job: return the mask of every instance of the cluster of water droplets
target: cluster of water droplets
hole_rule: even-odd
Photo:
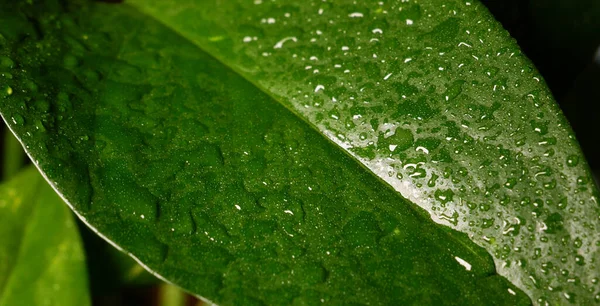
[[[109,9],[79,19],[50,15],[51,26],[39,18],[49,36],[32,38],[13,48],[19,61],[1,60],[23,70],[9,86],[12,90],[1,110],[12,118],[11,127],[21,136],[35,162],[81,217],[102,235],[133,254],[144,264],[193,291],[212,297],[231,297],[248,300],[257,290],[249,292],[236,288],[238,284],[261,287],[260,294],[272,304],[306,303],[311,304],[343,300],[348,291],[363,288],[372,291],[368,300],[385,305],[392,297],[394,286],[419,284],[411,279],[420,272],[453,271],[456,278],[437,291],[433,282],[418,286],[423,290],[454,293],[472,279],[461,268],[488,276],[490,266],[472,254],[441,246],[458,244],[453,239],[446,243],[422,243],[422,239],[433,239],[446,233],[427,224],[419,237],[407,236],[408,229],[395,226],[421,226],[422,219],[398,203],[395,193],[376,184],[376,180],[351,161],[290,113],[202,52],[158,23]],[[359,206],[365,196],[389,204],[385,213],[373,205]],[[394,275],[393,282],[381,277],[388,267],[401,265],[404,272]],[[235,104],[245,99],[248,92],[259,93],[256,100],[242,106]],[[461,266],[447,267],[439,257],[454,258]],[[122,32],[115,19],[132,26],[133,32]],[[394,240],[407,247],[388,251]],[[32,51],[38,45],[46,46],[41,56]],[[405,256],[417,257],[409,265],[400,259]],[[53,75],[47,67],[57,67],[60,78]],[[368,279],[382,281],[381,285],[373,286]],[[426,254],[414,254],[421,250],[435,250]],[[369,259],[382,257],[384,262]],[[313,293],[316,287],[326,290]],[[210,41],[221,41],[218,35]],[[398,204],[402,210],[391,209]]]
[[[598,200],[584,162],[568,127],[538,75],[508,36],[478,2],[409,0],[362,4],[352,1],[308,1],[296,6],[273,1],[257,0],[224,7],[199,8],[200,12],[182,6],[166,15],[180,18],[181,33],[248,78],[358,160],[405,197],[429,212],[434,220],[464,232],[494,255],[498,271],[529,294],[537,304],[565,300],[576,303],[600,300],[598,280]],[[111,78],[113,91],[130,96],[105,95],[101,109],[86,109],[71,101],[87,101],[90,93],[97,93],[97,84],[110,73],[102,61],[81,63],[84,50],[92,50],[110,37],[90,37],[74,31],[78,36],[66,40],[70,54],[48,48],[48,58],[58,54],[67,77],[80,80],[86,90],[66,86],[40,90],[37,84],[15,67],[37,66],[33,41],[18,54],[3,54],[0,58],[0,95],[12,103],[4,115],[24,137],[39,137],[56,146],[72,147],[83,153],[95,149],[108,157],[101,170],[115,181],[98,183],[122,204],[119,214],[123,219],[148,224],[161,220],[164,232],[179,235],[204,234],[207,243],[226,244],[236,219],[230,213],[215,222],[198,211],[180,211],[177,205],[159,215],[161,187],[171,176],[180,180],[183,194],[194,175],[204,175],[200,181],[211,182],[213,173],[187,167],[193,164],[204,169],[216,169],[224,164],[222,149],[207,141],[191,145],[198,158],[173,167],[161,178],[151,178],[153,165],[165,165],[158,155],[140,153],[150,165],[136,165],[137,177],[113,177],[134,161],[121,161],[119,148],[134,138],[177,151],[177,132],[209,131],[210,121],[200,122],[193,118],[178,118],[178,122],[160,122],[160,112],[173,111],[163,106],[170,87],[180,89],[175,83],[156,89],[171,78],[154,75],[152,69],[140,70],[136,62],[152,42],[159,46],[161,40],[138,43],[139,50],[132,48]],[[277,208],[279,220],[303,219],[301,204],[285,202],[286,194],[279,199],[219,199],[218,203],[234,202],[230,209],[241,213],[254,205]],[[88,181],[94,178],[78,175],[82,168],[78,158],[68,155],[59,157],[73,168],[65,170],[60,163],[45,163],[46,172],[57,177],[77,177]],[[246,178],[241,187],[231,183],[233,194],[260,192],[278,183],[256,176]],[[99,118],[96,126],[63,119],[73,111],[90,111]],[[184,14],[200,16],[218,26],[186,32],[186,21],[196,20]],[[107,202],[111,202],[90,191],[67,195],[79,203]],[[136,202],[118,198],[123,182],[132,183],[130,191],[140,195]],[[266,220],[244,234],[274,234],[273,225]],[[147,254],[156,253],[165,261],[166,245],[153,240]],[[226,266],[231,260],[228,251],[217,245],[210,251],[224,256],[216,264]],[[142,62],[165,65],[167,56],[157,51]],[[161,137],[138,132],[163,124],[167,127]],[[273,252],[280,252],[303,253],[282,242]],[[265,156],[247,159],[264,172]],[[109,125],[121,117],[131,119],[128,126]],[[131,102],[121,115],[113,116],[123,101]],[[90,138],[92,127],[109,138]],[[46,130],[69,131],[51,139]],[[471,264],[460,257],[457,261],[470,271]],[[290,235],[294,224],[281,220]],[[316,269],[317,280],[324,282],[323,271]],[[72,20],[61,20],[64,27],[74,26]],[[26,122],[22,113],[28,113],[34,122]],[[310,192],[317,186],[309,183],[304,189]],[[294,156],[283,153],[281,163]],[[114,50],[106,50],[107,55],[120,54]],[[229,13],[210,13],[221,8]],[[185,129],[186,121],[195,128]],[[256,154],[247,148],[245,155]],[[232,16],[227,21],[218,16]]]
[[[206,43],[207,48],[224,52],[224,60],[301,116],[407,198],[427,210],[434,220],[465,232],[494,255],[499,272],[531,294],[537,304],[564,299],[571,302],[599,300],[597,280],[598,228],[599,217],[597,196],[585,164],[579,160],[580,152],[569,128],[537,73],[508,35],[479,3],[466,1],[412,1],[408,0],[371,3],[314,1],[307,5],[295,6],[272,1],[257,1],[253,4],[239,4],[245,23],[235,29],[221,22],[233,52],[222,49],[225,43]]]

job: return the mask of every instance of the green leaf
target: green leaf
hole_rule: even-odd
[[[220,304],[315,304],[319,302],[389,304],[528,304],[528,299],[495,271],[526,292],[535,303],[593,302],[598,291],[597,241],[598,215],[597,192],[573,134],[536,71],[508,35],[478,2],[438,1],[371,3],[303,1],[283,5],[269,1],[130,1],[117,5],[48,1],[34,5],[3,4],[4,68],[11,76],[0,83],[5,96],[0,111],[45,174],[87,223],[162,277]],[[466,236],[493,254],[493,260]],[[432,219],[464,233],[432,223]]]
[[[30,167],[0,186],[0,236],[3,237],[0,244],[0,306],[25,305],[90,305],[85,258],[77,228],[70,211],[60,198],[44,180],[35,168]]]

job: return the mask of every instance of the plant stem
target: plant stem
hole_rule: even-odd
[[[4,180],[8,179],[17,173],[23,165],[25,160],[24,157],[25,155],[20,143],[7,127],[4,137],[4,156],[2,172],[2,177]]]

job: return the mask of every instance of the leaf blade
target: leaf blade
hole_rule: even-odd
[[[0,250],[0,305],[6,306],[27,304],[34,305],[40,304],[53,305],[90,305],[86,277],[85,258],[78,233],[70,211],[34,168],[29,168],[19,174],[12,180],[0,186],[0,193],[3,204],[0,208],[2,223],[0,230],[4,238]]]
[[[476,248],[465,248],[469,240],[435,227],[410,205],[402,206],[403,200],[369,174],[286,109],[176,35],[151,35],[167,29],[133,11],[112,11],[98,5],[98,13],[86,12],[79,21],[82,29],[67,26],[76,22],[62,15],[66,33],[45,35],[42,40],[53,54],[44,60],[48,67],[66,57],[71,63],[74,52],[83,67],[69,67],[35,76],[40,91],[58,95],[52,101],[56,113],[34,109],[22,114],[33,123],[37,117],[50,132],[29,130],[33,137],[20,140],[31,143],[29,152],[54,185],[95,230],[121,245],[141,262],[187,289],[224,303],[311,303],[326,299],[336,303],[369,300],[374,303],[419,301],[425,303],[463,300],[468,303],[483,304],[483,292],[507,303],[528,302],[522,294],[508,295],[507,288],[517,289],[495,275],[487,254]],[[156,87],[159,98],[165,80],[163,74],[147,79],[137,74],[140,67],[152,77],[154,62],[147,58],[162,60],[160,67],[177,64],[170,83],[184,98],[149,101],[147,107],[135,106],[136,96]],[[410,274],[393,274],[388,280],[382,270],[403,256],[419,264],[397,267],[433,275],[435,271],[451,271],[443,278],[429,280],[422,275],[416,283]],[[166,133],[174,126],[183,131],[179,137],[162,138],[144,134],[141,126],[151,123],[148,119],[167,119]],[[21,64],[38,73],[38,58],[26,56],[38,43],[26,42],[17,48]],[[421,220],[425,225],[416,238],[393,229],[394,224],[420,228]],[[81,37],[83,48],[55,48],[70,37]],[[369,258],[369,248],[380,249],[390,257],[382,262],[376,257],[364,263],[359,260]],[[289,160],[280,145],[294,146],[298,156],[288,155],[306,165],[298,165]],[[361,192],[368,192],[374,203],[361,208],[349,204],[360,202]],[[121,33],[110,26],[123,23],[134,26],[139,32]],[[14,125],[17,134],[25,136],[31,125]],[[398,238],[410,249],[389,248]],[[459,256],[473,265],[468,270],[454,258]],[[303,227],[311,238],[306,241],[292,238],[302,236]],[[277,180],[283,178],[291,184],[282,190]],[[306,213],[312,227],[298,223]],[[32,79],[23,73],[18,79],[27,85]],[[5,116],[14,111],[15,104],[6,104]],[[379,285],[373,285],[360,274],[370,275]],[[105,25],[109,34],[90,30]],[[41,22],[51,9],[42,7]],[[304,207],[296,197],[304,198],[311,207]],[[387,214],[390,207],[381,206],[381,200],[396,208]],[[319,209],[329,210],[328,216],[320,216]],[[323,185],[331,181],[331,173],[336,177],[334,185]],[[322,240],[319,228],[328,228]],[[386,242],[380,246],[374,244],[380,237]],[[123,105],[122,100],[129,97],[132,104]],[[345,197],[333,189],[347,190]],[[419,238],[433,243],[421,245]],[[137,45],[143,33],[143,47]],[[362,234],[363,222],[369,231]],[[63,80],[79,80],[74,85]],[[250,215],[236,214],[242,209]],[[208,118],[197,118],[199,112]],[[319,183],[310,176],[322,178]],[[409,288],[394,290],[399,285]],[[247,100],[248,104],[232,104]],[[323,159],[331,161],[322,166]]]
[[[598,191],[571,130],[539,74],[508,35],[479,2],[471,1],[402,3],[353,5],[349,1],[338,4],[284,5],[264,2],[221,5],[215,1],[196,7],[184,5],[193,1],[182,1],[183,11],[164,4],[132,1],[133,5],[171,27],[294,110],[407,198],[430,212],[435,220],[468,234],[494,255],[499,271],[542,304],[549,300],[572,300],[576,295],[591,303],[593,299],[587,288],[596,288],[598,266],[579,264],[593,262],[596,252],[594,232],[598,225]],[[534,260],[541,270],[523,266],[524,259]],[[570,218],[587,222],[574,221],[570,228],[561,226]],[[575,279],[585,279],[583,287]],[[545,254],[552,254],[553,259],[545,259]],[[218,18],[225,15],[232,19]]]
[[[309,128],[278,106],[264,107],[273,103],[268,97],[229,72],[221,72],[212,78],[205,74],[199,76],[193,71],[221,71],[226,70],[205,55],[195,58],[188,55],[184,56],[162,46],[165,42],[145,36],[146,41],[136,40],[136,32],[124,37],[111,32],[110,28],[96,29],[104,24],[95,20],[96,24],[88,24],[89,33],[82,33],[72,29],[74,36],[83,36],[82,40],[70,46],[75,58],[86,69],[69,67],[58,75],[77,80],[87,87],[87,92],[64,86],[43,78],[38,78],[57,87],[44,88],[46,92],[56,92],[58,88],[71,94],[75,107],[85,100],[95,101],[94,108],[79,108],[76,116],[72,116],[73,124],[58,123],[58,114],[51,131],[62,137],[27,140],[37,145],[41,142],[55,146],[59,144],[67,148],[73,148],[69,153],[54,152],[44,152],[44,148],[30,151],[53,180],[60,182],[60,188],[81,213],[91,216],[102,226],[100,230],[111,234],[109,238],[118,241],[142,260],[153,268],[162,265],[161,260],[175,267],[177,261],[186,262],[191,266],[198,267],[199,263],[194,260],[194,256],[201,254],[207,258],[212,258],[201,246],[209,244],[210,238],[219,239],[231,238],[231,232],[241,235],[240,229],[235,227],[228,219],[233,215],[229,212],[220,212],[215,208],[204,211],[197,209],[191,212],[181,211],[176,204],[170,205],[172,211],[157,210],[161,203],[170,202],[165,199],[165,194],[174,194],[178,196],[194,189],[186,190],[187,186],[186,181],[196,179],[193,175],[179,178],[181,190],[175,191],[160,186],[173,178],[177,179],[178,170],[187,166],[187,161],[192,160],[191,165],[199,166],[203,169],[217,168],[225,166],[229,163],[249,162],[248,169],[253,171],[252,176],[248,174],[243,175],[244,182],[222,184],[223,178],[216,179],[209,173],[200,178],[201,188],[209,195],[209,199],[220,204],[239,201],[257,209],[254,213],[260,213],[261,209],[274,209],[278,207],[276,202],[284,202],[279,190],[273,189],[275,196],[266,200],[261,198],[260,194],[267,185],[276,185],[281,177],[272,173],[288,173],[280,169],[271,173],[263,170],[264,165],[276,164],[284,164],[283,154],[278,146],[292,144],[292,151],[302,149],[314,143],[324,146],[320,155],[334,164],[336,159],[352,164],[345,153],[330,154],[330,147]],[[356,206],[349,205],[355,209],[339,224],[350,224],[345,235],[341,235],[343,241],[350,245],[344,245],[341,249],[357,247],[352,241],[368,245],[371,240],[353,229],[363,223],[371,225],[382,221],[387,214],[399,219],[398,212],[411,216],[414,212],[410,203],[406,203],[389,194],[385,186],[380,190],[383,195],[373,195],[374,198],[387,203],[399,211],[388,211],[389,207],[384,209],[385,213],[379,211],[382,203],[369,205],[369,209],[375,209],[375,213],[371,211],[364,213],[355,210]],[[220,296],[220,299],[226,302],[253,296],[259,300],[272,298],[293,299],[294,290],[258,298],[251,286],[235,290],[230,285],[224,295],[219,286],[222,281],[217,272],[208,270],[203,284],[189,284],[186,288],[203,288],[204,292],[210,292],[207,296]],[[213,121],[219,122],[220,106],[215,101],[205,102],[215,109],[184,102],[208,100],[223,96],[233,100],[243,101],[248,100],[248,92],[254,101],[250,101],[252,107],[244,106],[237,109],[230,107],[232,113],[227,122],[234,127],[224,128],[218,134],[211,131],[219,129],[209,121],[199,121],[192,116],[186,116],[186,107],[204,115],[213,115]],[[198,229],[203,227],[216,232],[216,238],[206,234],[208,240],[203,241],[192,248],[181,247],[178,253],[170,253],[172,248],[164,246],[171,243],[169,236],[163,233],[170,231],[182,233],[191,232],[202,234]],[[261,220],[260,226],[254,225],[242,216],[242,223],[251,228],[256,226],[258,233],[265,231],[271,235],[272,231],[274,239],[281,244],[264,251],[297,256],[293,252],[288,254],[290,246],[279,240],[290,234],[288,226],[273,232],[267,220]],[[285,178],[287,182],[291,181],[302,182],[306,190],[313,191],[314,185],[307,183],[306,178],[312,176],[319,178],[322,182],[314,184],[323,184],[323,189],[335,189],[336,184],[326,185],[327,180],[331,180],[327,173],[336,173],[336,168],[330,165],[327,171],[297,169],[293,171],[301,175]],[[146,33],[165,31],[151,22],[146,23],[144,18],[132,13],[126,13],[129,18],[114,18],[107,24],[117,24],[130,27]],[[362,174],[352,179],[346,179],[354,176],[347,173],[362,172],[364,167],[337,165],[346,174],[336,176],[338,181],[344,182],[357,180],[355,192],[367,187],[360,181],[367,181],[381,184],[381,182]],[[466,252],[476,256],[469,262],[480,261],[482,269],[477,271],[478,275],[485,275],[493,269],[491,264],[486,261],[486,255],[475,255],[479,252],[460,237],[454,237],[452,243],[459,244],[454,249],[459,250],[471,249],[476,251]],[[285,118],[286,122],[291,122],[300,136],[290,135],[285,126],[251,113],[259,109],[262,115],[269,114],[277,118]],[[228,254],[233,251],[215,247],[212,251],[218,254],[222,254],[221,259],[213,258],[211,263],[216,266],[229,266],[231,260]],[[176,162],[170,160],[173,156],[163,155],[147,150],[151,153],[146,156],[135,152],[148,147],[139,144],[151,144],[156,147],[165,148],[165,153],[175,152]],[[191,38],[171,40],[172,32],[166,42],[182,46],[190,54],[199,53],[196,45],[191,47],[188,40],[196,41]],[[453,34],[456,25],[454,20],[444,24],[444,28],[438,29],[443,35],[422,38],[426,41],[444,40],[449,30]],[[144,132],[144,125],[164,127],[164,137],[153,139]],[[285,209],[283,213],[277,209],[265,215],[275,218],[280,222],[284,222],[286,217],[294,216],[285,210],[298,214],[298,210]],[[222,144],[215,146],[216,138],[226,136],[228,142],[248,145],[247,151],[241,151],[229,143],[226,151]],[[211,32],[220,27],[203,27],[210,35],[206,40],[212,43],[222,41],[226,36]],[[269,154],[244,160],[244,155],[262,147],[271,150]],[[444,251],[445,260],[450,260],[454,268],[467,269],[456,257],[465,260],[462,256],[455,255],[450,256]],[[172,92],[151,91],[161,86],[156,84],[171,80],[186,86],[180,87],[170,83],[162,88],[178,88]],[[192,278],[192,274],[182,272],[176,273],[171,270],[169,277],[179,283],[184,282],[186,278]],[[81,55],[86,53],[76,50],[79,44],[82,50],[89,49],[106,57],[92,60]],[[177,67],[167,78],[153,73],[157,67]],[[276,126],[276,132],[262,139],[248,132],[257,132],[264,133],[270,125]],[[306,164],[317,165],[323,161],[311,156],[304,151],[303,156]],[[398,140],[402,148],[406,149],[414,146],[406,135]],[[12,111],[20,112],[16,106],[8,106],[2,111],[5,118],[10,117]],[[107,227],[110,220],[117,223],[116,228],[125,229],[121,234]],[[26,135],[25,131],[35,132],[32,125],[20,128],[19,135]],[[423,230],[428,236],[432,230],[431,237],[440,237],[439,229]],[[406,108],[416,113],[420,111],[419,105],[409,103]],[[222,195],[210,195],[210,190],[238,196],[229,198]],[[308,199],[315,204],[321,201],[309,195],[302,194],[301,199]],[[188,134],[189,138],[170,137],[169,133],[176,135],[180,130],[182,134]],[[238,276],[251,277],[246,274],[242,274],[244,266],[236,266]],[[199,139],[208,143],[196,143],[186,148],[185,141],[199,141]],[[32,112],[25,117],[32,122],[39,114]],[[102,68],[103,63],[118,67],[109,71]],[[169,214],[181,222],[169,223],[169,218],[163,218]],[[206,195],[201,192],[196,197],[207,203],[213,203],[205,200]],[[58,160],[64,163],[64,168],[58,169],[54,164]],[[110,34],[104,34],[110,39],[105,39],[100,35],[88,37],[103,31]],[[432,294],[433,297],[420,296],[422,303],[428,298],[436,299],[440,297]],[[130,44],[125,49],[114,49],[124,42]],[[203,84],[205,88],[200,88],[188,80],[194,80]],[[416,215],[414,220],[421,220],[423,212],[417,211]],[[376,237],[377,226],[367,226]],[[89,191],[82,192],[80,187],[82,180]],[[151,94],[162,95],[162,99],[152,100]],[[154,236],[159,237],[149,242],[141,238]],[[61,98],[59,94],[53,102],[60,106]],[[131,110],[122,109],[123,101],[126,101]],[[385,228],[388,235],[396,232],[393,228]],[[166,118],[168,119],[166,126],[156,122]],[[448,198],[453,195],[443,193],[435,196]],[[263,181],[257,180],[261,175],[272,179]],[[181,198],[182,202],[194,202],[192,198]],[[93,45],[97,43],[106,48],[106,52]],[[99,91],[93,87],[99,83],[104,90]],[[86,139],[80,139],[82,133],[93,143],[87,143]],[[198,207],[190,203],[181,205],[181,207]],[[397,202],[405,203],[407,207],[397,207]],[[86,116],[91,118],[92,125],[87,128],[88,123]],[[163,106],[173,102],[175,109]],[[243,195],[248,192],[255,194],[248,198]],[[177,99],[168,99],[169,94],[174,94]],[[472,298],[478,302],[477,296],[469,296],[464,298]],[[362,198],[356,193],[351,199]],[[411,86],[405,86],[402,90],[411,90]],[[463,298],[454,294],[447,294],[451,297]],[[116,38],[119,43],[107,42]],[[35,69],[37,63],[33,62],[31,69]],[[197,61],[211,63],[198,65]],[[91,39],[93,43],[86,43],[86,39]],[[314,216],[315,220],[321,220],[319,216]],[[93,202],[97,208],[99,204],[102,209],[94,208]],[[188,65],[194,68],[182,69]],[[194,97],[194,91],[201,93]],[[281,302],[284,300],[270,300],[274,302]],[[215,77],[219,82],[210,81]],[[175,113],[177,118],[173,118],[171,113]],[[334,194],[329,194],[331,198],[336,198]],[[415,248],[425,248],[425,246],[415,246]],[[141,100],[146,104],[135,103]],[[62,52],[59,56],[67,58]],[[228,208],[241,210],[234,206]],[[233,88],[241,86],[243,90]],[[310,89],[319,92],[316,87]],[[227,89],[235,93],[226,93]],[[110,203],[128,203],[128,205]],[[318,280],[319,271],[315,271]],[[268,89],[268,84],[261,87]],[[452,221],[453,215],[447,216]],[[456,275],[464,273],[459,270]],[[300,194],[300,190],[292,190]],[[261,204],[261,200],[269,205]],[[458,236],[454,232],[450,236]],[[156,222],[157,226],[149,225]],[[332,233],[339,229],[333,228]],[[216,54],[219,50],[210,52]],[[222,88],[226,83],[228,88]],[[427,269],[437,269],[432,266]],[[132,20],[139,20],[137,24]],[[281,263],[274,263],[275,267]],[[477,264],[470,268],[477,268]],[[261,270],[259,266],[254,270]],[[149,80],[148,76],[155,78]],[[242,208],[246,206],[237,204]],[[497,284],[503,282],[499,279]],[[273,46],[278,46],[274,41]],[[174,128],[170,132],[169,127]],[[91,152],[92,157],[87,156]],[[289,165],[292,169],[295,165]],[[378,222],[372,222],[374,218]],[[255,280],[256,284],[261,280]],[[316,214],[315,210],[310,212]],[[446,280],[452,282],[457,280]],[[68,62],[72,62],[70,57]],[[210,89],[207,94],[206,89]],[[232,120],[232,116],[237,120]]]

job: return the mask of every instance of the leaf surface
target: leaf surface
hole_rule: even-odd
[[[440,1],[369,3],[306,1],[286,4],[258,1],[133,1],[122,4],[68,4],[47,0],[43,6],[11,5],[11,27],[2,33],[8,42],[6,66],[13,78],[6,81],[1,112],[54,185],[90,225],[163,277],[215,302],[225,304],[314,304],[318,302],[392,304],[490,304],[528,303],[523,294],[495,272],[492,260],[465,235],[434,224],[428,217],[463,232],[494,255],[497,270],[541,305],[546,301],[592,301],[597,290],[597,245],[598,209],[596,191],[574,137],[540,77],[507,34],[478,2]]]
[[[71,212],[60,198],[44,180],[35,168],[30,167],[0,186],[0,236],[3,237],[0,244],[0,306],[33,305],[78,305],[90,305],[85,258],[77,228]]]

